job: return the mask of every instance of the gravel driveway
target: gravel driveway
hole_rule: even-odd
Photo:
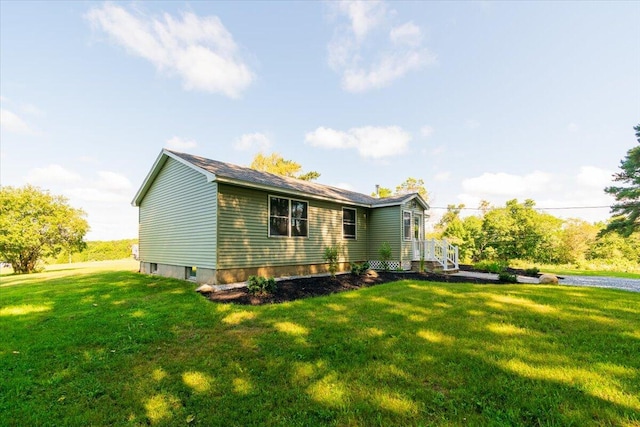
[[[579,286],[596,287],[618,289],[636,292],[640,292],[640,279],[631,279],[607,277],[589,276],[561,276],[564,278],[559,281],[561,285]],[[461,271],[453,275],[477,278],[485,278],[495,280],[499,279],[497,274],[466,271]],[[538,283],[538,279],[524,276],[518,276],[519,283],[523,283],[534,284]]]
[[[560,282],[560,284],[566,285],[610,288],[619,289],[637,292],[640,292],[640,279],[631,279],[607,277],[585,276],[562,276],[563,278]]]

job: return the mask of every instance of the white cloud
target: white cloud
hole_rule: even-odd
[[[125,176],[121,174],[113,172],[107,171],[99,171],[98,174],[99,178],[95,185],[97,189],[110,192],[122,194],[125,193],[130,193],[133,187],[129,179]]]
[[[0,109],[0,126],[2,130],[13,133],[20,134],[25,134],[27,135],[35,133],[29,126],[26,122],[21,119],[18,115],[8,110],[4,109]]]
[[[376,1],[344,1],[331,4],[336,12],[338,23],[334,30],[334,35],[328,46],[328,62],[331,68],[342,75],[342,87],[349,92],[362,92],[386,86],[410,72],[421,68],[436,61],[435,56],[422,46],[422,30],[412,22],[392,27],[390,22],[396,14],[394,10],[389,10],[384,2]]]
[[[80,205],[84,206],[88,202],[111,203],[117,203],[115,202],[125,203],[129,202],[131,198],[126,195],[115,193],[117,192],[104,191],[94,187],[80,187],[76,188],[70,188],[63,191],[64,195],[70,199],[79,202]]]
[[[426,125],[420,129],[420,131],[421,135],[425,138],[429,138],[433,133],[434,132],[434,128],[430,126]]]
[[[570,123],[567,127],[567,130],[570,132],[577,132],[579,130],[579,126],[578,125],[574,123]]]
[[[68,188],[65,192],[66,195],[82,202],[129,202],[133,195],[133,187],[129,179],[125,176],[116,172],[106,171],[98,171],[98,179],[89,180],[85,180],[85,185],[80,187]]]
[[[245,134],[240,137],[234,141],[233,146],[236,150],[245,151],[257,149],[263,152],[267,151],[271,146],[271,142],[269,138],[264,134],[256,132],[256,133]]]
[[[504,173],[483,173],[481,176],[463,180],[462,185],[464,190],[474,196],[503,196],[516,197],[525,194],[535,193],[545,189],[552,180],[552,174],[537,171],[530,174],[520,176]]]
[[[612,171],[591,166],[582,166],[576,178],[577,183],[583,186],[591,188],[603,190],[605,187],[613,184]]]
[[[458,200],[470,207],[476,207],[481,200],[488,200],[495,206],[503,206],[506,201],[513,198],[517,198],[521,201],[529,197],[536,201],[536,208],[560,218],[580,218],[589,222],[604,221],[610,217],[609,207],[614,201],[612,197],[603,192],[604,187],[611,184],[611,171],[591,166],[581,166],[577,172],[571,173],[556,173],[552,174],[538,171],[523,175],[515,175],[503,173],[485,173],[477,177],[462,181],[464,193],[457,195]]]
[[[451,176],[451,172],[445,171],[447,172],[442,172],[438,173],[434,176],[434,180],[440,182],[448,181],[449,180]]]
[[[166,141],[165,147],[169,149],[180,150],[185,150],[197,147],[196,141],[183,139],[177,136],[175,136],[170,139]]]
[[[343,149],[356,148],[361,157],[378,159],[398,155],[406,152],[411,135],[398,126],[380,127],[366,126],[368,127],[352,128],[345,132],[323,127],[319,127],[315,131],[305,134],[305,141],[312,146],[331,149]]]
[[[351,191],[355,191],[355,190],[354,186],[348,183],[339,183],[335,185],[335,187]]]
[[[177,74],[182,78],[185,89],[198,90],[214,93],[220,93],[232,98],[237,98],[254,80],[254,75],[240,56],[238,47],[218,17],[214,16],[203,17],[187,12],[176,18],[167,13],[160,18],[148,16],[138,11],[134,14],[119,6],[105,2],[101,7],[93,7],[85,16],[94,28],[105,32],[112,41],[122,46],[131,54],[148,60],[160,71]]]
[[[421,68],[427,62],[427,58],[422,53],[414,51],[390,53],[382,55],[369,67],[354,66],[346,68],[343,72],[342,84],[344,89],[350,92],[364,92],[376,88],[381,88],[402,77],[410,71]]]
[[[26,178],[26,181],[31,184],[41,186],[46,186],[60,184],[70,184],[82,182],[82,177],[76,173],[69,170],[57,164],[52,164],[42,168],[35,168],[29,171]]]
[[[370,1],[366,0],[354,1],[348,1],[344,0],[336,3],[337,8],[349,18],[351,30],[355,36],[357,40],[361,40],[365,38],[369,32],[385,20],[385,16],[387,12],[386,4],[382,1],[376,0]]]
[[[87,175],[77,173],[57,164],[52,164],[45,167],[30,169],[25,178],[26,182],[49,190],[54,194],[61,194],[69,200],[69,205],[85,210],[91,229],[85,238],[89,240],[110,240],[136,237],[138,225],[137,211],[130,204],[135,191],[130,181],[125,175],[111,171],[99,171],[94,175]]]
[[[404,44],[412,47],[416,47],[420,45],[422,41],[422,33],[419,27],[412,22],[408,22],[400,26],[395,27],[391,30],[390,35],[390,40],[395,44]]]

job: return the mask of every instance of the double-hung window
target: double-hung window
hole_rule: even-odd
[[[308,237],[308,202],[273,196],[269,197],[269,237]]]
[[[357,224],[356,209],[347,208],[343,208],[343,238],[348,239],[356,239],[356,232]]]
[[[404,240],[411,240],[412,238],[412,222],[411,220],[412,216],[410,211],[403,211],[403,230]]]

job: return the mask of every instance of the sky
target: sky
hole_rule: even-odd
[[[632,127],[640,123],[640,1],[566,2],[293,2],[177,2],[0,1],[0,185],[9,186],[35,185],[68,198],[70,204],[85,211],[91,228],[87,240],[137,238],[137,210],[130,203],[163,147],[247,167],[258,152],[279,154],[321,174],[317,182],[371,194],[376,184],[393,189],[409,177],[424,180],[431,206],[431,221],[435,223],[448,204],[466,204],[465,214],[475,214],[481,199],[500,207],[509,199],[534,199],[537,207],[558,217],[600,221],[608,220],[613,199],[604,193],[626,152],[637,144]]]

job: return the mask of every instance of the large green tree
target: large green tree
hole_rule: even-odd
[[[33,272],[38,261],[46,257],[56,256],[63,250],[70,252],[82,249],[85,244],[83,239],[89,228],[83,211],[69,206],[68,202],[63,196],[55,196],[34,186],[28,186],[16,188],[8,186],[0,189],[0,261],[11,263],[15,273],[28,273]]]
[[[423,179],[418,179],[411,177],[409,177],[402,183],[396,187],[395,194],[398,195],[414,193],[417,193],[421,196],[426,200],[428,199],[428,193],[424,185]]]
[[[576,263],[585,260],[590,249],[597,239],[598,233],[602,226],[596,225],[580,219],[569,219],[564,221],[560,238],[560,242],[557,261],[561,263]]]
[[[302,173],[302,166],[298,163],[294,161],[284,159],[279,153],[271,153],[269,156],[259,153],[255,155],[250,167],[255,170],[272,173],[275,174],[309,181],[314,180],[320,177],[320,172],[313,171],[306,173]]]
[[[605,232],[616,231],[622,235],[628,237],[635,231],[640,231],[640,145],[630,149],[620,165],[621,172],[614,175],[614,181],[624,184],[620,186],[610,186],[605,188],[605,192],[614,196],[617,202],[612,206],[613,219],[608,223]],[[636,139],[640,144],[640,124],[634,127]]]
[[[499,259],[506,261],[513,259],[522,259],[534,261],[553,262],[556,255],[556,251],[559,244],[559,233],[561,229],[562,220],[551,215],[535,211],[535,201],[528,199],[522,204],[515,199],[506,202],[505,208],[496,208],[489,211],[484,215],[482,229],[487,241],[487,247],[492,248]]]

